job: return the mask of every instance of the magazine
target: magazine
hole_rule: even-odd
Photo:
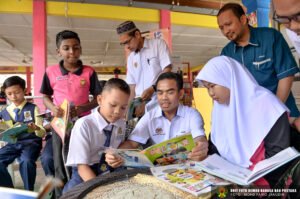
[[[150,168],[153,175],[157,178],[163,181],[184,191],[186,191],[196,196],[206,193],[211,191],[212,189],[211,185],[215,185],[219,186],[224,185],[229,185],[230,183],[217,177],[215,177],[202,171],[203,170],[192,161],[185,164],[174,164],[165,166],[155,167]]]
[[[127,121],[131,120],[135,118],[140,118],[144,115],[145,111],[145,106],[148,101],[143,101],[139,98],[134,98],[131,102],[129,106],[128,111],[126,115],[126,119]]]
[[[65,99],[62,104],[61,107],[64,111],[64,113],[63,117],[54,117],[52,121],[51,120],[51,125],[56,132],[60,137],[62,141],[63,145],[64,143],[66,135],[67,137],[67,133],[72,127],[72,123],[70,117],[70,103]]]
[[[136,150],[128,149],[115,149],[107,147],[102,147],[98,150],[100,155],[105,152],[109,152],[115,155],[123,158],[125,162],[124,166],[138,168],[147,168],[152,167],[155,165],[164,165],[181,163],[186,161],[188,154],[192,149],[195,145],[191,134],[184,134],[186,135],[179,136],[157,144],[147,148],[142,151],[135,149]]]
[[[238,166],[233,164],[216,154],[210,156],[204,160],[196,163],[199,166],[206,172],[219,177],[230,181],[243,186],[248,185],[267,174],[281,166],[287,163],[300,155],[299,152],[292,147],[289,147],[273,156],[267,159],[263,160],[256,164],[252,171],[246,168]]]
[[[11,127],[1,133],[0,134],[0,140],[4,142],[11,143],[16,143],[18,136],[22,135],[28,132],[29,132],[28,129],[27,125],[26,125],[22,123],[17,122]],[[2,124],[1,127],[4,127],[4,124]]]

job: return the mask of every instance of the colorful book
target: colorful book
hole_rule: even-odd
[[[51,120],[51,125],[56,132],[60,137],[62,141],[63,144],[68,131],[72,128],[72,124],[70,118],[70,105],[66,99],[65,99],[62,104],[61,107],[64,111],[64,113],[63,117],[54,117],[52,121]]]
[[[145,106],[148,101],[143,101],[139,98],[134,98],[131,102],[129,106],[128,111],[126,115],[126,119],[127,121],[131,120],[135,118],[140,118],[144,115],[145,111]]]
[[[22,123],[17,122],[11,127],[1,133],[0,134],[0,140],[4,142],[11,143],[16,143],[17,139],[19,136],[29,132],[28,129],[27,125],[26,125]],[[5,126],[6,125],[2,123],[1,128],[7,128],[3,126]]]
[[[267,159],[263,160],[256,164],[252,171],[248,169],[234,164],[228,161],[216,154],[210,156],[204,160],[196,163],[199,167],[208,173],[230,181],[243,186],[248,185],[267,174],[283,165],[296,158],[300,155],[298,151],[292,147],[290,147],[281,151],[275,155]]]
[[[205,172],[198,166],[193,162],[189,162],[185,164],[174,164],[165,166],[155,167],[150,168],[153,175],[157,178],[165,182],[182,190],[192,194],[196,196],[212,191],[212,185],[219,186],[229,185],[230,183],[217,177],[215,177]]]
[[[138,168],[147,168],[152,167],[155,165],[164,165],[182,163],[186,161],[189,153],[195,145],[191,134],[185,134],[157,144],[147,148],[142,151],[137,149],[133,150],[129,149],[115,149],[107,147],[100,147],[99,152],[100,155],[105,152],[110,152],[117,156],[122,157],[125,161],[124,166]]]

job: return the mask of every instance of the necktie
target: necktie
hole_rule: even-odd
[[[17,108],[15,110],[14,108],[15,118],[15,123],[18,122],[19,117],[18,119],[18,113],[20,110],[21,109]]]
[[[99,163],[99,174],[104,174],[102,173],[109,171],[107,170],[112,171],[113,171],[113,167],[112,169],[105,161],[105,156],[104,152],[101,156]],[[106,139],[104,145],[105,147],[109,147],[112,133],[113,129],[113,128],[110,130],[103,129],[104,134],[106,135]]]

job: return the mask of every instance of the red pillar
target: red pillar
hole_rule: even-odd
[[[30,66],[27,66],[26,69],[26,76],[27,88],[28,90],[27,89],[27,93],[28,95],[31,91],[31,75]]]
[[[33,63],[34,85],[34,96],[41,96],[43,95],[39,92],[41,85],[44,73],[46,69],[47,61],[47,23],[46,6],[46,2],[44,1],[40,1],[36,0],[34,1],[33,2]],[[42,103],[42,99],[35,99],[34,101],[40,108],[42,112],[46,109]]]
[[[168,28],[169,31],[168,34],[169,49],[171,54],[172,54],[172,45],[171,28],[171,22],[170,11],[168,10],[160,10],[160,17],[159,28],[161,29]]]

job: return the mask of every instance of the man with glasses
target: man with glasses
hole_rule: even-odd
[[[151,101],[147,103],[146,110],[148,111],[158,105],[157,100],[154,94],[155,90],[155,82],[159,75],[164,72],[170,72],[172,68],[171,65],[171,61],[169,49],[165,42],[161,39],[149,39],[142,37],[140,32],[132,21],[127,21],[120,24],[117,28],[117,33],[119,37],[121,46],[123,46],[130,51],[127,61],[127,67],[126,82],[130,85],[131,93],[130,97],[130,101],[135,97],[140,97],[142,101],[147,101],[151,99]]]
[[[282,24],[286,27],[286,32],[288,36],[293,44],[300,58],[300,0],[273,0],[273,4],[276,12],[275,11],[273,19],[278,22]]]
[[[260,27],[262,28],[254,28],[248,25],[248,20],[243,9],[239,4],[230,3],[223,6],[219,11],[217,17],[217,21],[222,34],[231,41],[222,49],[221,55],[232,57],[244,65],[249,71],[260,85],[272,91],[279,99],[285,103],[290,110],[290,117],[299,117],[300,113],[296,105],[295,100],[292,94],[291,89],[295,73],[300,72],[290,50],[288,45],[280,32],[272,28]]]

